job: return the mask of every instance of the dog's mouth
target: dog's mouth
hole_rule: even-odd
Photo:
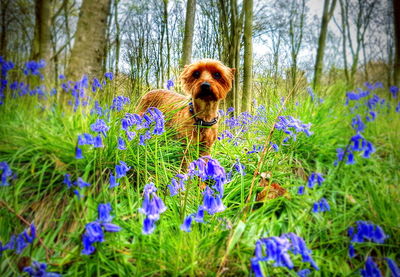
[[[208,82],[204,82],[200,87],[199,91],[198,92],[195,96],[194,98],[197,99],[201,99],[205,101],[215,101],[218,99],[212,90],[211,86]]]

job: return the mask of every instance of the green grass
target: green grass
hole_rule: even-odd
[[[288,191],[289,196],[261,202],[255,202],[256,193],[262,189],[257,178],[251,201],[246,204],[254,171],[260,161],[261,153],[246,155],[254,144],[264,144],[278,111],[276,104],[266,108],[268,122],[251,124],[249,131],[240,134],[240,144],[236,146],[226,140],[217,141],[212,150],[212,157],[216,159],[229,171],[238,158],[246,167],[246,176],[234,174],[232,180],[225,186],[224,203],[227,208],[224,212],[206,218],[207,224],[194,223],[190,234],[179,230],[185,216],[196,211],[202,199],[202,192],[196,182],[190,183],[186,193],[170,198],[167,187],[172,177],[178,173],[184,149],[171,130],[148,141],[146,146],[139,146],[137,138],[127,145],[127,150],[117,150],[117,139],[120,134],[120,120],[126,112],[134,112],[135,102],[120,112],[113,112],[107,124],[111,127],[104,142],[105,148],[93,149],[89,146],[82,147],[85,159],[75,160],[75,147],[78,134],[90,131],[90,125],[98,118],[89,114],[90,108],[80,108],[74,114],[69,107],[57,107],[55,99],[41,100],[29,96],[14,99],[10,98],[0,108],[0,161],[7,161],[18,177],[7,187],[0,187],[0,198],[10,209],[0,208],[0,240],[5,244],[12,234],[18,234],[27,227],[18,217],[35,223],[41,243],[37,240],[19,255],[7,250],[0,258],[0,276],[19,276],[18,265],[23,257],[49,263],[49,270],[68,276],[145,276],[158,275],[191,276],[206,275],[247,276],[251,273],[250,260],[254,253],[255,242],[260,238],[294,232],[304,239],[321,271],[312,271],[312,276],[357,276],[369,254],[388,277],[389,274],[384,258],[389,257],[400,262],[400,190],[399,186],[400,144],[400,115],[394,111],[395,101],[389,100],[391,109],[380,108],[376,121],[366,123],[365,138],[374,144],[376,151],[368,160],[356,155],[356,164],[335,166],[336,148],[345,148],[354,131],[351,127],[352,115],[344,104],[346,90],[339,84],[325,90],[323,104],[312,103],[305,91],[289,101],[282,115],[290,115],[312,125],[313,135],[309,137],[299,133],[297,140],[281,145],[284,135],[276,129],[271,140],[280,145],[279,152],[269,151],[262,162],[261,172],[271,172],[272,181],[279,184]],[[105,242],[96,244],[97,251],[91,256],[81,255],[82,246],[81,239],[86,223],[97,219],[97,204],[110,202],[113,208],[114,223],[124,228],[119,233],[106,233]],[[138,212],[142,202],[143,186],[153,181],[168,209],[161,217],[153,234],[144,236],[141,232],[144,216]],[[357,257],[349,260],[347,253],[349,242],[346,230],[358,220],[367,220],[381,226],[389,237],[384,244],[366,243],[356,245]],[[74,181],[78,176],[93,185],[81,191],[85,196],[80,200],[62,182],[65,173],[70,173]],[[132,168],[116,188],[109,190],[109,173],[122,159]],[[306,190],[306,195],[297,195],[298,186],[305,185],[310,172],[322,172],[326,180],[322,186]],[[264,265],[265,274],[272,276],[297,276],[295,271]],[[324,196],[331,206],[331,212],[311,213],[312,204]],[[309,267],[298,257],[292,256],[296,270]],[[377,90],[378,95],[390,100],[388,90]],[[96,97],[101,100],[103,94],[112,95],[111,86],[104,92],[99,92]],[[280,99],[269,99],[270,103],[280,104]],[[221,123],[221,132],[228,127]],[[197,154],[194,150],[190,155],[194,159]],[[44,110],[38,108],[38,104],[46,106]],[[102,105],[111,103],[103,100]],[[360,114],[365,114],[361,107]]]

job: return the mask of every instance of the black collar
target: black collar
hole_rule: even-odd
[[[214,120],[207,122],[209,121],[203,121],[205,120],[196,117],[194,113],[193,103],[191,101],[189,104],[189,109],[190,111],[194,116],[195,121],[194,125],[205,126],[209,127],[215,125],[218,121],[219,117],[218,116],[213,119]]]

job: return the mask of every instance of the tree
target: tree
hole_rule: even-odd
[[[31,52],[31,60],[39,60],[44,59],[49,61],[50,57],[50,46],[51,40],[50,21],[51,23],[50,8],[51,0],[35,0],[35,28],[33,42]]]
[[[393,10],[394,18],[393,16],[394,24],[394,28],[395,48],[394,64],[393,66],[394,74],[393,79],[394,77],[394,84],[399,87],[400,87],[400,2],[396,0],[392,0],[393,6]]]
[[[185,28],[183,44],[182,51],[182,55],[180,65],[182,67],[185,65],[190,64],[191,61],[192,51],[193,36],[194,30],[194,25],[196,10],[196,0],[188,0],[187,3],[186,13]]]
[[[317,52],[314,74],[313,85],[314,91],[319,85],[321,76],[323,69],[323,61],[326,43],[328,25],[331,18],[333,14],[336,4],[337,0],[325,0],[324,3],[323,13],[321,23],[320,35],[319,36]]]
[[[252,36],[253,14],[253,0],[245,0],[244,3],[244,13],[245,17],[244,24],[244,32],[243,36],[244,44],[244,56],[243,79],[243,91],[242,89],[243,96],[243,100],[242,111],[250,111],[251,107],[251,103],[253,95],[252,90],[252,64],[253,60],[252,41]]]
[[[67,76],[73,80],[80,78],[83,74],[87,74],[91,76],[100,76],[102,73],[102,66],[106,42],[107,19],[111,2],[110,0],[83,0],[81,8],[76,32],[74,45],[71,52],[71,55],[67,69]]]

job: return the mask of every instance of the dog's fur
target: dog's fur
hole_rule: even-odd
[[[206,122],[210,122],[218,118],[218,110],[220,101],[224,99],[232,87],[232,82],[234,78],[235,69],[223,65],[220,61],[209,59],[204,59],[189,65],[186,65],[180,77],[183,91],[191,97],[191,99],[177,93],[166,90],[155,90],[151,91],[142,97],[139,104],[139,111],[143,113],[148,107],[156,107],[164,113],[175,111],[168,123],[171,126],[177,129],[179,137],[188,137],[191,143],[200,143],[202,146],[201,155],[209,155],[210,149],[217,138],[218,128],[218,122],[212,126],[206,127],[195,125],[199,120]],[[193,106],[192,113],[189,104],[190,100]]]

